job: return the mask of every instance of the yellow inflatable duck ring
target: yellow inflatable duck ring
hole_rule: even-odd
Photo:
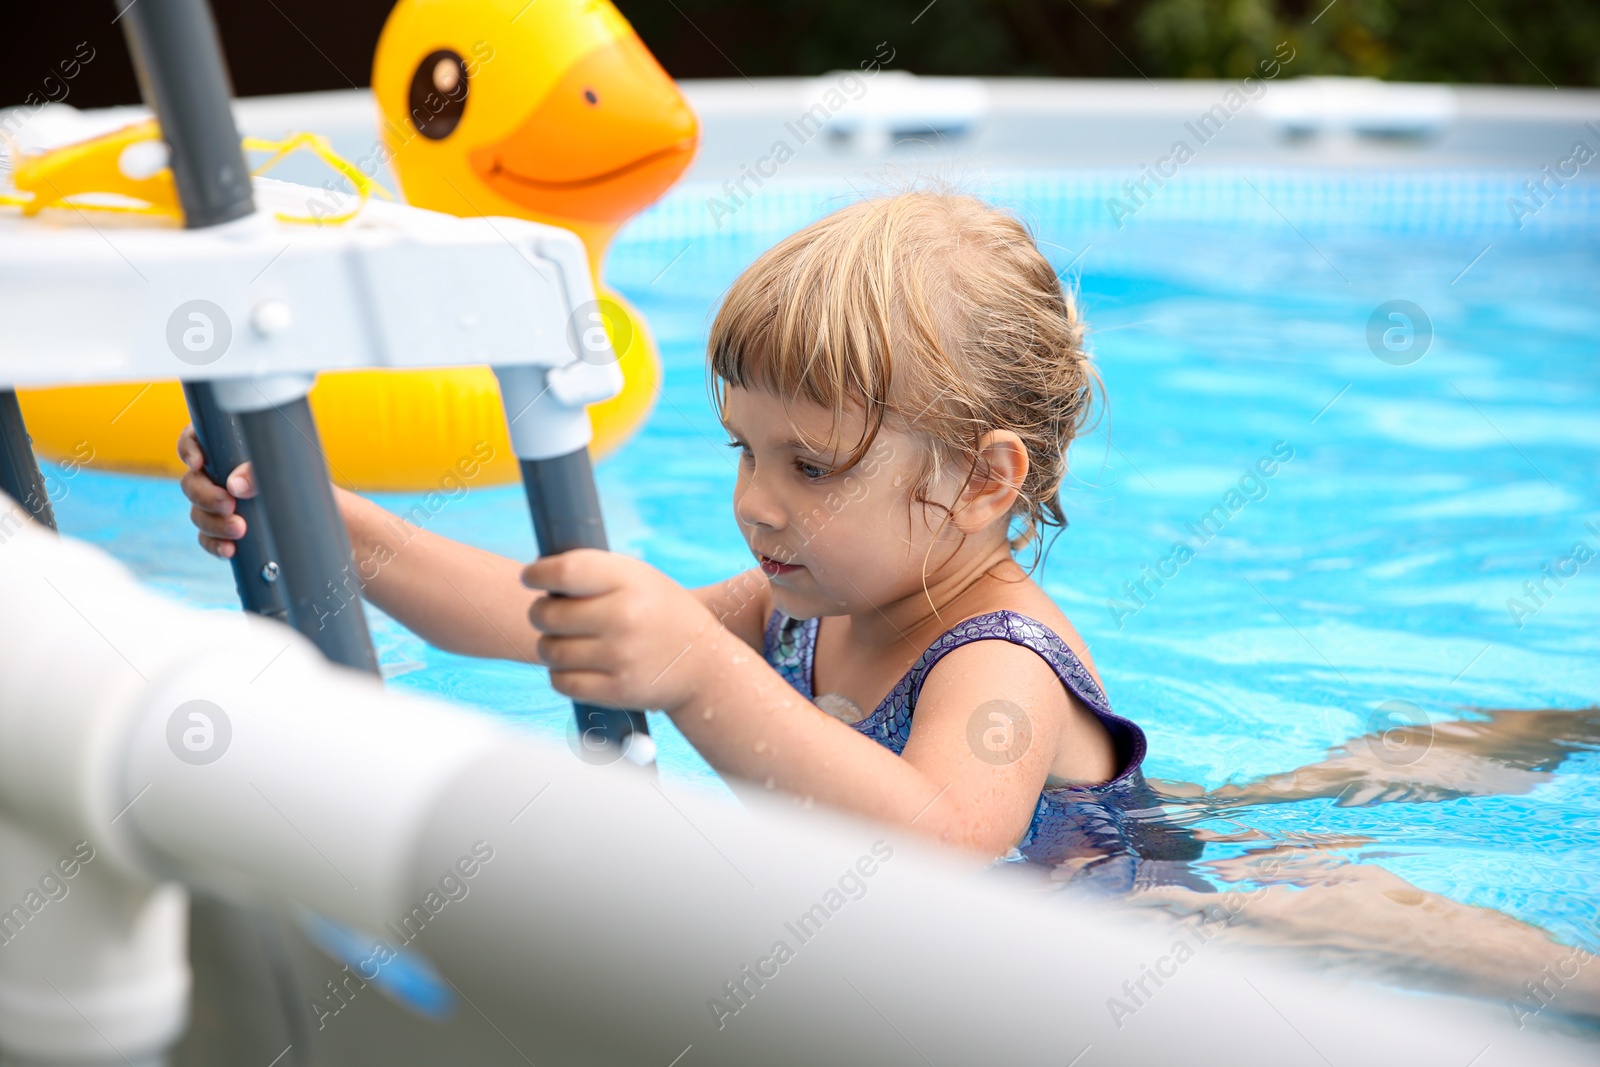
[[[626,381],[622,395],[590,408],[596,457],[614,450],[642,425],[659,390],[660,366],[653,340],[640,314],[600,281],[606,248],[623,222],[661,196],[687,170],[698,144],[698,121],[680,91],[609,0],[403,0],[392,10],[378,42],[372,80],[387,159],[409,204],[461,216],[517,216],[572,229],[585,243],[599,300]],[[432,488],[465,456],[482,456],[485,442],[494,450],[479,483],[517,480],[496,381],[487,367],[427,371],[353,371],[322,374],[310,396],[332,472],[343,485],[377,491]],[[178,472],[173,444],[188,415],[176,382],[18,391],[36,447],[51,458],[79,454],[84,425],[106,426],[91,442],[99,466],[156,473]]]

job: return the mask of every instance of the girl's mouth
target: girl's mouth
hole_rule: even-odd
[[[803,569],[803,565],[791,563],[785,563],[764,555],[759,555],[759,566],[768,577],[776,577]]]

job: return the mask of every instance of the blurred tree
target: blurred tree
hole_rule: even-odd
[[[1332,0],[1127,0],[1141,9],[1135,26],[1139,48],[1165,76],[1240,77],[1277,41],[1288,40],[1298,49],[1297,74],[1366,75],[1398,80],[1553,85],[1600,85],[1600,5],[1591,0]]]
[[[1390,0],[1396,14],[1390,76],[1394,79],[1600,86],[1600,5],[1593,0],[1470,0],[1463,6],[1426,0]]]
[[[670,72],[679,77],[804,76],[857,67],[885,42],[895,50],[894,67],[927,74],[1148,78],[1243,77],[1287,40],[1297,52],[1287,74],[1352,74],[1404,80],[1600,87],[1600,0],[615,0]],[[240,96],[365,86],[378,32],[394,0],[211,0]],[[7,27],[17,55],[0,70],[0,105],[57,99],[83,108],[135,102],[139,95],[120,30],[107,1],[15,4]]]
[[[799,76],[853,68],[884,40],[897,51],[894,66],[922,73],[1004,76],[1133,77],[1242,77],[1286,40],[1297,50],[1294,74],[1366,75],[1398,80],[1600,86],[1600,3],[1591,0],[1234,0],[886,0],[616,0],[669,71],[680,77]]]

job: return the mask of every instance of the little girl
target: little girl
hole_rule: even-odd
[[[1086,423],[1096,382],[1074,305],[1021,223],[970,197],[918,192],[856,203],[798,232],[763,255],[732,285],[710,332],[709,367],[719,413],[739,460],[734,515],[759,566],[719,584],[689,591],[638,559],[587,549],[520,564],[418,529],[363,590],[376,605],[441,648],[465,654],[519,659],[548,666],[555,689],[583,702],[663,710],[717,771],[861,813],[991,857],[1010,852],[1052,864],[1124,850],[1120,809],[1148,803],[1140,771],[1146,741],[1139,727],[1113,713],[1083,642],[1059,609],[1013,558],[1046,527],[1066,525],[1059,498],[1070,443]],[[204,547],[225,559],[244,530],[233,499],[255,492],[247,466],[232,473],[226,490],[209,482],[191,429],[178,446],[190,470],[182,479]],[[398,521],[362,496],[337,492],[356,558],[373,558]]]

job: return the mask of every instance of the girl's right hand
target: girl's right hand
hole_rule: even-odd
[[[239,465],[228,475],[226,488],[214,484],[203,469],[204,457],[193,426],[184,427],[178,442],[178,454],[188,469],[180,480],[181,489],[192,505],[190,518],[199,532],[198,541],[205,550],[220,558],[230,559],[235,551],[234,541],[242,537],[246,530],[245,520],[236,513],[236,499],[255,497],[256,491],[251,464],[247,462]]]

